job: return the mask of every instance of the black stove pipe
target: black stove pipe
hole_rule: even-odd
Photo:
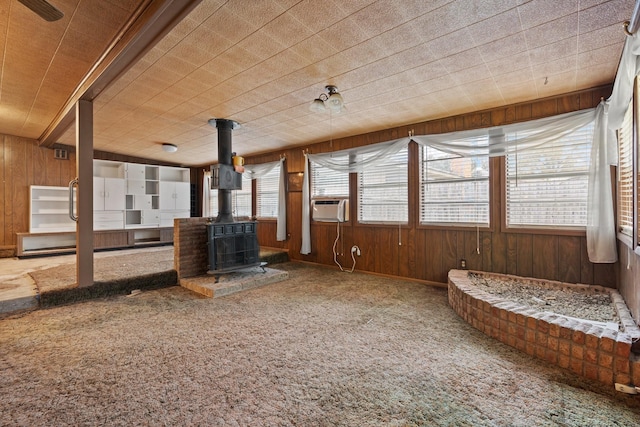
[[[211,119],[209,122],[215,121],[215,125],[218,133],[218,164],[233,166],[232,155],[232,138],[231,136],[232,130],[238,128],[239,124],[233,120],[223,119]],[[214,222],[219,223],[231,223],[235,222],[232,213],[232,190],[218,188],[218,215]]]

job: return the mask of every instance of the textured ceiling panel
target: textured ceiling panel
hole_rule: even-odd
[[[205,0],[120,78],[104,90],[94,102],[95,149],[190,165],[201,165],[216,161],[216,130],[206,123],[212,117],[238,120],[243,126],[234,132],[234,151],[247,155],[342,137],[589,88],[612,82],[625,38],[621,22],[630,18],[634,2],[629,0],[440,0],[436,1],[412,0],[290,0],[268,1],[236,0]],[[47,25],[16,1],[0,2],[0,47],[3,59],[0,80],[0,133],[39,138],[78,83],[143,0],[116,1],[58,0],[56,4],[66,13],[60,22]],[[346,102],[347,112],[340,115],[310,113],[308,104],[322,93],[326,84],[337,85]],[[169,155],[160,149],[161,142],[178,144],[178,152]],[[58,142],[75,145],[73,125]]]

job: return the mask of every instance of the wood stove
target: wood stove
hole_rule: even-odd
[[[232,163],[232,156],[231,131],[240,127],[237,122],[225,119],[210,119],[209,124],[218,128],[218,164],[211,167],[212,173],[212,189],[218,189],[218,216],[211,222],[207,224],[209,263],[208,273],[216,276],[216,280],[220,274],[250,267],[262,265],[259,259],[259,248],[256,231],[257,221],[235,221],[232,214],[232,196],[231,191],[241,189],[241,173],[237,173]]]

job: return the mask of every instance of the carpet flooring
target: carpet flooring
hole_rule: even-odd
[[[412,282],[287,262],[276,267],[288,271],[289,280],[212,300],[176,286],[146,291],[131,296],[112,296],[0,318],[0,425],[14,426],[118,425],[296,426],[636,426],[640,418],[640,397],[621,394],[606,386],[580,378],[532,358],[483,335],[462,320],[448,307],[446,290]]]

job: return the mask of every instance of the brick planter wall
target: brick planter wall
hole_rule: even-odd
[[[182,218],[174,220],[174,262],[175,268],[178,274],[178,279],[197,276],[207,274],[208,268],[208,240],[206,224],[209,218],[195,217],[193,218]]]
[[[624,331],[616,331],[600,327],[585,321],[571,320],[551,313],[542,313],[514,302],[508,301],[484,292],[472,284],[466,270],[450,270],[448,277],[448,296],[449,304],[458,315],[474,327],[487,335],[523,352],[581,376],[610,385],[618,383],[640,386],[640,357],[632,352],[632,343],[640,339],[640,330],[633,320],[624,302],[617,292],[612,292],[612,298],[616,306]],[[514,277],[482,272],[474,272],[485,276]]]

